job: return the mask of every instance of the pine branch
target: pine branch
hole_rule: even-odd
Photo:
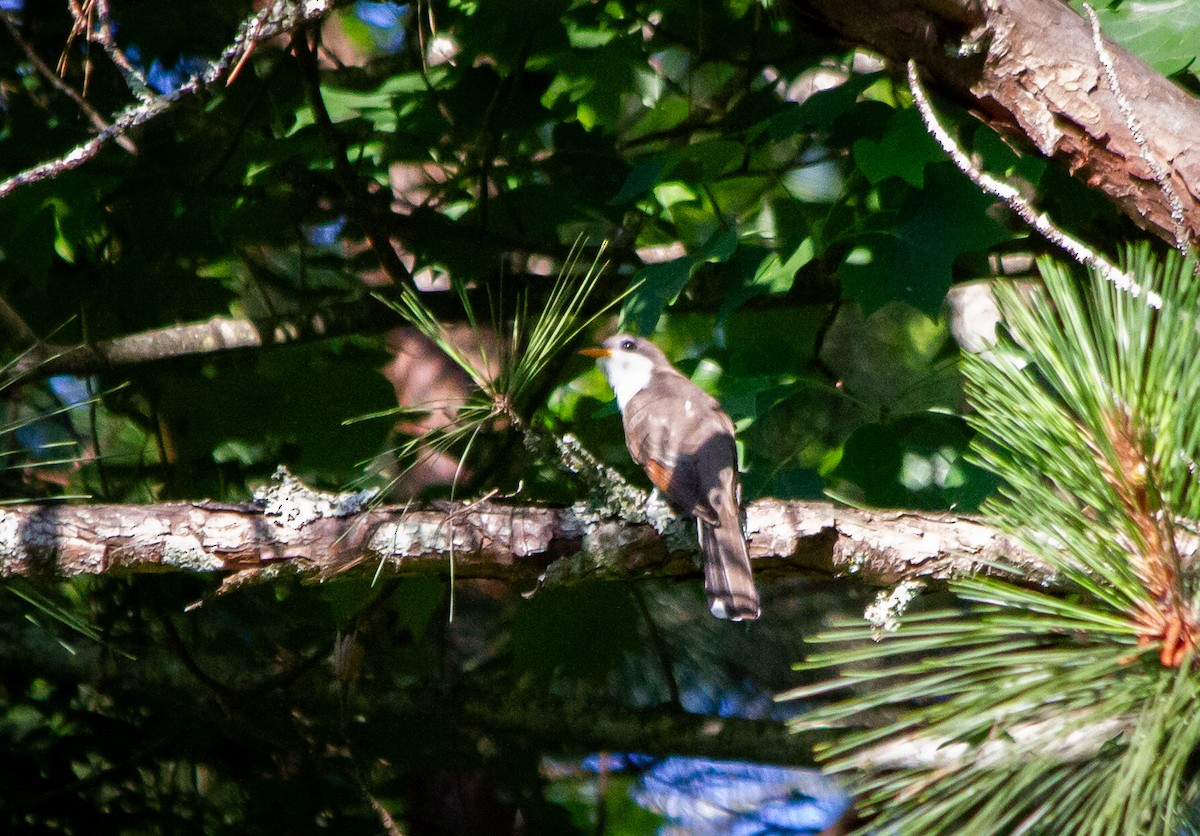
[[[811,655],[798,669],[839,669],[835,678],[787,694],[799,700],[843,694],[795,722],[795,728],[832,727],[847,731],[821,754],[835,770],[855,770],[861,806],[880,831],[925,833],[1024,832],[1111,834],[1191,832],[1196,796],[1191,760],[1200,744],[1200,687],[1192,664],[1200,631],[1196,566],[1200,489],[1195,475],[1200,453],[1200,333],[1194,323],[1200,297],[1193,261],[1173,252],[1160,262],[1144,246],[1129,253],[1120,269],[1161,302],[1156,308],[1094,274],[1086,279],[1047,259],[1038,262],[1045,286],[1031,293],[1000,286],[997,293],[1009,338],[963,362],[979,461],[1001,479],[1001,490],[983,509],[994,525],[1054,569],[1067,595],[982,577],[951,580],[959,607],[902,614],[882,636],[877,625],[850,623],[813,640],[834,649]],[[922,766],[900,765],[892,753],[929,752]]]

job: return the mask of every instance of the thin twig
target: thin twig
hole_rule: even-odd
[[[334,8],[341,0],[276,0],[268,8],[246,19],[241,26],[237,35],[220,56],[191,77],[172,93],[159,96],[127,109],[114,117],[111,126],[58,158],[41,163],[0,182],[0,200],[18,188],[54,177],[95,157],[106,144],[161,115],[177,102],[199,94],[214,85],[251,46],[297,28],[307,22],[321,18]]]
[[[1103,68],[1111,91],[1126,122],[1127,127],[1139,149],[1140,155],[1150,168],[1170,206],[1176,248],[1186,255],[1189,248],[1189,237],[1185,223],[1183,206],[1170,181],[1170,172],[1149,146],[1140,121],[1135,114],[1129,101],[1122,91],[1114,60],[1105,43],[1096,13],[1089,3],[1083,3],[1091,24],[1093,41],[1099,62]]]
[[[40,340],[37,335],[16,310],[4,298],[0,296],[0,343],[19,351],[26,351],[39,346]],[[38,354],[41,358],[41,352],[33,352]]]
[[[244,49],[233,66],[226,78],[225,85],[227,87],[231,86],[236,79],[254,51],[258,41],[258,30],[256,24],[246,31],[247,38],[246,44]]]
[[[1147,305],[1155,309],[1162,309],[1162,297],[1154,291],[1144,288],[1130,276],[1087,245],[1059,228],[1043,213],[1037,211],[1014,187],[991,176],[977,167],[939,121],[920,80],[916,62],[910,58],[907,65],[908,78],[915,103],[929,131],[963,173],[984,191],[1000,199],[1021,218],[1045,238],[1065,251],[1079,263],[1090,266],[1105,279],[1134,298],[1144,297]]]
[[[89,86],[91,64],[90,63],[90,39],[87,35],[91,25],[88,17],[91,8],[90,3],[87,11],[75,0],[67,0],[67,6],[73,20],[72,28],[68,34],[57,64],[57,72],[65,77],[69,65],[70,49],[76,38],[82,35],[85,40],[84,73],[83,91],[85,96]]]
[[[671,704],[678,707],[682,707],[682,699],[677,679],[674,672],[674,664],[669,647],[662,634],[651,610],[646,602],[640,586],[636,585],[630,585],[630,591],[640,611],[647,628],[652,648],[658,657],[660,668],[668,689]]]
[[[120,72],[131,92],[142,102],[149,102],[155,98],[156,94],[150,86],[146,77],[117,45],[114,36],[114,32],[110,19],[108,0],[92,0],[98,25],[88,32],[89,39],[100,44],[110,59]]]
[[[393,246],[385,224],[367,200],[359,177],[350,164],[344,140],[334,124],[323,99],[320,87],[320,75],[316,47],[302,34],[294,40],[294,51],[301,69],[316,126],[331,153],[335,176],[347,202],[349,211],[354,219],[365,232],[374,253],[389,276],[398,283],[411,283],[412,277]]]
[[[58,74],[48,66],[22,36],[18,28],[8,12],[0,12],[0,20],[14,41],[24,53],[27,59],[37,72],[58,91],[72,100],[97,129],[103,131],[111,127],[109,123],[72,87],[62,80]],[[134,142],[127,137],[121,136],[115,140],[122,148],[131,154],[137,154],[137,148]]]

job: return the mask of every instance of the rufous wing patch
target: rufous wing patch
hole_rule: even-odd
[[[652,458],[645,461],[644,468],[652,483],[666,496],[670,496],[669,490],[673,477],[673,470]]]

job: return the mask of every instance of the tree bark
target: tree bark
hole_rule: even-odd
[[[1094,43],[1090,23],[1059,0],[863,0],[851,4],[836,0],[793,0],[790,6],[798,31],[817,23],[846,40],[869,47],[900,65],[914,58],[933,85],[1005,136],[1019,136],[1091,187],[1106,193],[1135,223],[1167,241],[1177,243],[1177,227],[1188,242],[1200,235],[1200,102],[1115,42],[1104,40],[1123,94],[1144,130],[1144,143],[1139,145],[1113,93]],[[1178,201],[1177,219],[1172,218],[1172,197],[1155,178],[1150,159],[1167,169],[1169,189]]]
[[[451,558],[456,579],[490,578],[525,584],[563,584],[585,579],[679,578],[699,575],[691,524],[678,520],[661,534],[647,524],[633,524],[589,511],[582,503],[571,508],[521,507],[488,503],[442,504],[417,510],[393,507],[348,513],[291,501],[243,506],[204,502],[151,505],[21,505],[0,509],[0,576],[64,576],[168,569],[228,573],[227,586],[271,576],[283,569],[320,579],[359,567],[373,572],[382,562],[393,572],[408,574],[449,574]],[[940,579],[997,570],[996,564],[1012,566],[1028,578],[1047,580],[1052,572],[977,519],[958,515],[854,510],[819,502],[761,500],[747,510],[747,535],[756,573],[761,577],[804,574],[823,576],[853,574],[871,583],[888,584],[907,578]]]

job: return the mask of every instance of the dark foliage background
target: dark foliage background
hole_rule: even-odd
[[[188,97],[85,165],[15,190],[0,201],[0,296],[11,314],[54,345],[102,341],[222,316],[277,324],[327,316],[337,334],[254,350],[233,350],[11,379],[6,389],[5,497],[243,501],[281,464],[314,486],[340,490],[368,474],[394,497],[444,495],[462,450],[405,460],[396,449],[466,395],[463,378],[373,297],[413,282],[441,320],[461,323],[465,351],[476,347],[455,288],[506,323],[522,293],[536,312],[575,242],[610,242],[595,307],[628,290],[620,320],[654,339],[722,403],[737,423],[746,497],[835,498],[878,506],[973,511],[995,482],[964,458],[971,439],[945,300],[952,287],[995,274],[1026,275],[1043,246],[956,170],[927,135],[900,78],[878,62],[755,2],[455,3],[348,3],[317,28],[261,43],[230,84]],[[839,611],[860,612],[869,590],[798,580],[765,583],[764,621],[739,628],[709,620],[697,585],[590,585],[524,597],[499,582],[456,586],[453,622],[446,580],[374,578],[368,571],[315,586],[285,578],[216,595],[218,580],[168,575],[11,584],[0,593],[1,821],[6,832],[377,832],[392,815],[408,833],[650,832],[660,819],[627,793],[654,761],[624,761],[614,771],[569,758],[608,748],[805,764],[808,748],[779,736],[718,752],[706,742],[703,716],[779,720],[766,695],[798,682],[786,664],[804,655],[803,637]],[[96,130],[79,105],[50,82],[60,55],[63,81],[103,117],[138,103],[126,77],[101,46],[74,32],[68,4],[8,2],[11,31],[0,33],[0,177],[66,153]],[[113,38],[160,102],[229,43],[252,3],[184,0],[171,4],[108,3]],[[1062,226],[1089,241],[1120,241],[1132,230],[1099,196],[951,111],[960,139],[987,167],[1023,182]],[[589,364],[565,352],[525,410],[536,427],[576,432],[588,448],[635,479],[603,379]],[[583,492],[549,463],[533,461],[512,428],[493,427],[460,474],[458,497],[496,488],[523,501],[571,501]],[[762,832],[808,832],[816,827],[782,814]],[[426,413],[345,423],[398,405]],[[651,708],[675,723],[644,734]],[[10,326],[4,338],[12,358],[26,348]],[[785,783],[780,793],[807,803],[814,793]],[[98,27],[105,3],[82,10]]]

